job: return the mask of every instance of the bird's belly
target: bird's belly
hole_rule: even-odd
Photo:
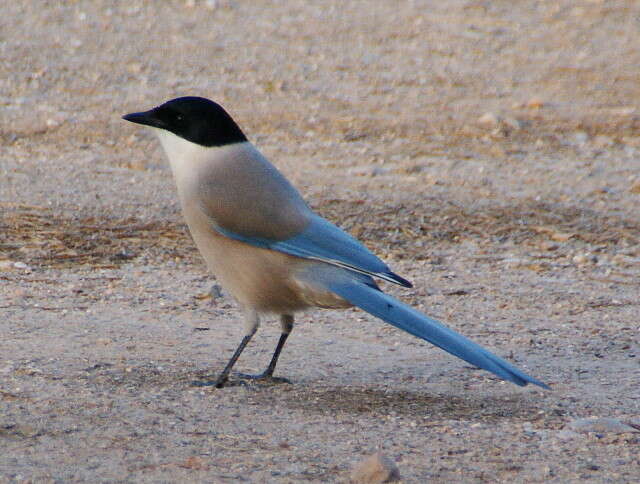
[[[258,311],[283,314],[291,313],[315,306],[329,308],[351,307],[342,298],[330,292],[296,280],[295,274],[309,262],[303,259],[275,251],[254,247],[248,244],[230,239],[212,231],[201,233],[196,230],[192,230],[193,237],[208,266],[220,283],[241,305]]]

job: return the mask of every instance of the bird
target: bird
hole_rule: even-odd
[[[220,104],[202,97],[188,96],[173,99],[149,110],[124,115],[122,119],[153,129],[170,163],[182,211],[192,237],[208,267],[222,287],[237,301],[244,314],[244,337],[218,377],[199,384],[224,387],[237,360],[258,329],[261,317],[275,315],[280,317],[281,334],[268,366],[260,375],[239,375],[244,378],[276,382],[288,380],[273,375],[279,356],[293,328],[295,314],[309,308],[345,309],[355,306],[388,323],[430,343],[453,355],[516,385],[525,386],[530,383],[545,389],[549,386],[444,325],[383,292],[376,281],[380,280],[408,288],[413,287],[409,281],[393,272],[387,265],[353,237],[312,210],[298,191],[285,177],[249,140],[235,121]]]

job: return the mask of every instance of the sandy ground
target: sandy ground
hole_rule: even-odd
[[[345,482],[352,465],[378,449],[395,461],[405,482],[637,482],[640,477],[640,433],[609,428],[575,431],[575,420],[595,415],[640,425],[640,225],[637,208],[640,201],[640,4],[632,0],[485,1],[481,0],[416,1],[86,1],[78,2],[1,2],[0,28],[0,482]],[[277,371],[293,381],[291,386],[231,386],[223,390],[193,387],[191,381],[219,372],[241,337],[240,315],[232,299],[207,297],[212,283],[183,225],[170,174],[155,139],[118,117],[185,94],[204,95],[223,103],[264,153],[297,185],[314,208],[357,236],[415,285],[415,290],[388,290],[551,384],[553,391],[508,385],[358,311],[317,311],[301,315]],[[263,369],[277,340],[280,325],[268,320],[238,364],[242,371]]]

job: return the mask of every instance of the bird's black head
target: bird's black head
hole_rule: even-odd
[[[247,138],[229,114],[218,104],[205,98],[197,97],[181,97],[169,101],[155,108],[148,111],[128,114],[123,116],[125,120],[170,131],[180,137],[199,145],[207,147],[222,146],[247,141]]]

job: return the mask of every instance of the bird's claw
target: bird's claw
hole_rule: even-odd
[[[216,388],[220,388],[232,386],[236,386],[254,384],[268,385],[285,384],[293,384],[288,378],[274,376],[266,373],[256,374],[257,375],[252,374],[236,373],[234,380],[224,379],[210,380],[192,381],[190,385],[197,387],[208,387],[213,386]]]
[[[237,373],[236,376],[241,380],[247,380],[250,382],[254,382],[262,384],[283,384],[281,383],[289,384],[293,384],[288,378],[274,376],[270,374],[265,373],[257,374],[258,375],[251,374]]]
[[[193,381],[192,380],[191,385],[197,387],[207,387],[214,386],[217,388],[221,388],[227,385],[228,383],[227,379],[223,380],[218,379],[216,380],[207,380]]]

